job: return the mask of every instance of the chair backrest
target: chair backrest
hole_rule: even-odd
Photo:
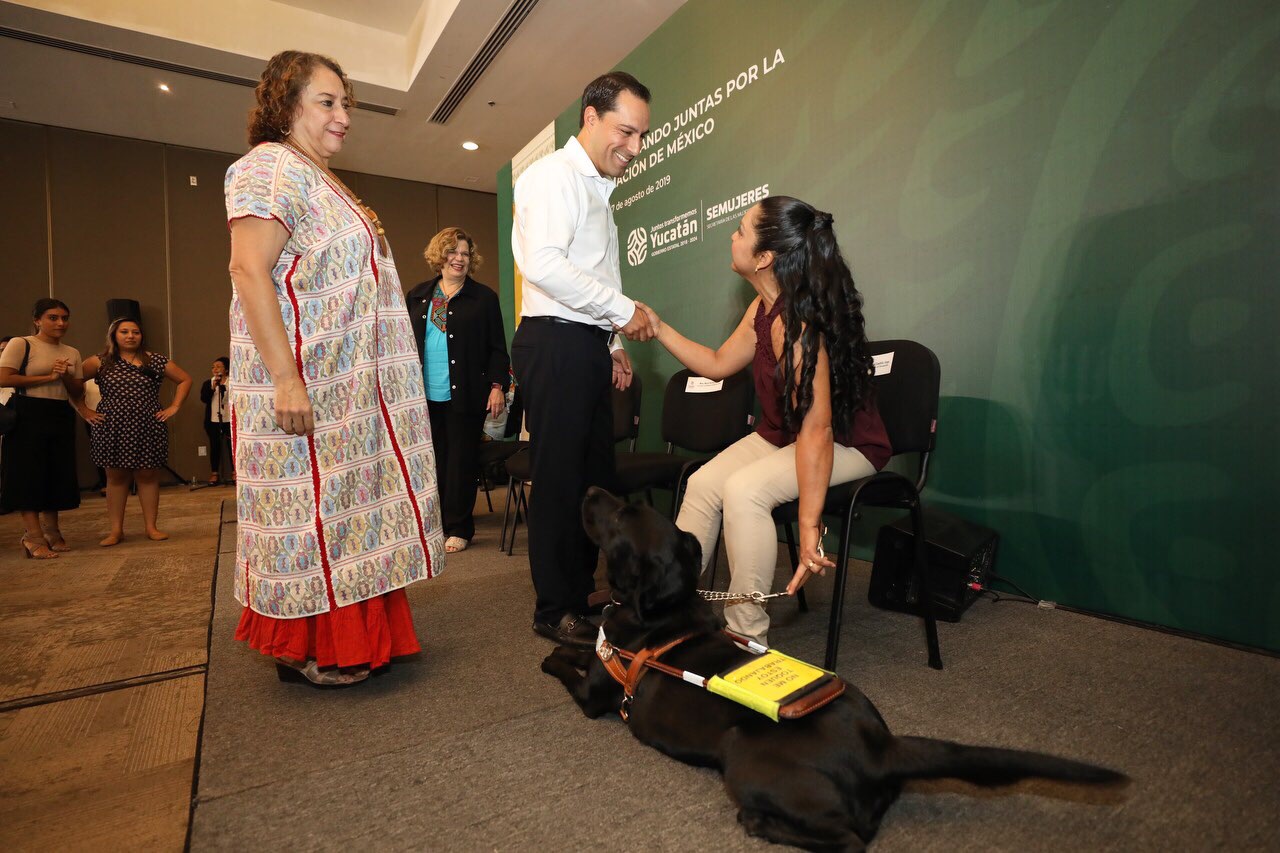
[[[662,438],[668,444],[699,453],[717,453],[747,434],[751,428],[754,397],[753,381],[749,371],[743,371],[722,381],[719,389],[709,390],[697,386],[707,382],[688,370],[681,370],[670,379],[665,390],[662,418]],[[690,379],[698,380],[691,387]]]
[[[928,456],[935,446],[940,387],[940,366],[936,355],[922,344],[907,340],[869,341],[869,349],[875,361],[886,366],[879,369],[875,381],[877,405],[895,454],[921,453],[922,480]]]
[[[631,382],[626,390],[620,390],[615,387],[611,388],[611,399],[613,418],[613,439],[615,443],[625,440],[630,440],[629,450],[634,450],[639,428],[642,397],[642,382],[639,373],[633,373]]]

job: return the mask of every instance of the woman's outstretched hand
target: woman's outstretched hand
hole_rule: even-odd
[[[654,309],[646,304],[637,302],[637,304],[646,314],[651,334],[651,338],[656,339],[659,335],[662,328],[662,321]]]
[[[799,565],[786,590],[789,595],[794,595],[809,579],[814,574],[825,575],[826,568],[834,568],[836,564],[826,557],[822,544],[822,532],[826,528],[800,523]]]
[[[661,322],[656,313],[647,305],[637,300],[635,303],[636,309],[630,321],[625,326],[618,329],[628,340],[641,342],[650,340],[656,337],[661,327]]]

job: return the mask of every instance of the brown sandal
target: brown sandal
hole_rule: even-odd
[[[23,548],[24,557],[29,559],[33,558],[43,560],[58,558],[59,554],[54,551],[47,543],[29,540],[25,534],[19,539]]]
[[[43,537],[50,550],[57,552],[66,552],[71,550],[59,528],[42,528]]]
[[[320,670],[315,660],[309,660],[304,666],[281,658],[277,658],[276,668],[279,680],[283,682],[297,682],[321,689],[338,689],[352,686],[366,680],[370,674],[369,670],[365,669],[352,673],[344,673],[336,669],[328,670]]]

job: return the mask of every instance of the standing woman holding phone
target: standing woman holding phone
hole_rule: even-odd
[[[21,543],[25,557],[40,559],[57,558],[60,552],[70,550],[59,528],[59,512],[79,507],[80,501],[75,455],[75,411],[88,418],[90,414],[83,404],[82,362],[79,351],[62,343],[69,324],[70,310],[60,299],[44,298],[37,301],[33,309],[34,335],[11,340],[0,357],[0,387],[12,388],[19,407],[17,425],[6,437],[0,467],[0,508],[21,513],[25,528]]]
[[[230,363],[229,358],[224,356],[215,360],[212,365],[210,378],[202,383],[200,395],[205,407],[204,428],[209,441],[209,460],[211,473],[208,481],[209,485],[217,485],[220,481],[221,454],[224,441],[230,447],[230,426],[229,389],[227,383],[227,376]]]

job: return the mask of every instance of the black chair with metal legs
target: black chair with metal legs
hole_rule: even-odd
[[[619,492],[624,495],[660,488],[672,491],[672,519],[676,517],[683,489],[689,477],[709,459],[674,454],[675,447],[701,454],[714,454],[723,450],[747,434],[751,428],[754,399],[754,387],[751,373],[744,371],[712,384],[688,370],[681,370],[668,381],[664,396],[662,418],[662,437],[666,444],[666,452],[636,452],[619,454],[617,458],[617,478]]]
[[[531,476],[531,452],[529,447],[525,446],[507,460],[505,466],[508,476],[507,498],[504,513],[503,527],[499,545],[500,550],[505,550],[509,557],[513,552],[517,529],[521,518],[528,518],[528,501],[526,488]],[[508,527],[510,523],[510,537],[508,543]]]
[[[625,450],[618,448],[616,454],[631,453],[635,451],[638,438],[643,391],[643,385],[640,375],[633,373],[631,381],[626,390],[620,390],[615,387],[611,391],[611,402],[614,428],[613,437],[615,445],[627,442]]]
[[[494,485],[503,480],[508,480],[505,464],[510,457],[528,446],[528,441],[513,440],[520,433],[523,416],[521,389],[517,386],[513,395],[506,422],[503,440],[492,440],[482,442],[479,455],[479,470],[478,475],[481,488],[484,492],[489,511],[494,511],[490,493]]]
[[[854,522],[860,518],[859,509],[866,506],[906,509],[910,514],[914,539],[913,569],[906,600],[919,604],[924,623],[929,666],[937,670],[942,667],[924,544],[926,540],[920,496],[927,478],[929,458],[935,446],[940,382],[939,360],[931,350],[915,341],[890,340],[869,343],[870,352],[883,367],[875,378],[876,401],[896,457],[905,454],[919,454],[915,480],[885,469],[872,476],[829,488],[822,516],[839,519],[839,550],[836,554],[825,668],[834,669],[836,664],[847,578],[847,565]],[[793,525],[798,521],[798,500],[774,508],[773,519],[784,527],[793,573],[799,564]]]

